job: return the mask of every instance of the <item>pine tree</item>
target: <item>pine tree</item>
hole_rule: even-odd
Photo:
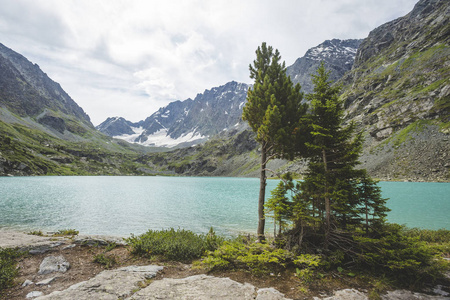
[[[256,139],[261,145],[260,182],[258,209],[258,215],[259,219],[257,233],[259,239],[264,240],[265,217],[264,210],[266,179],[266,166],[269,160],[276,157],[292,158],[301,148],[294,137],[301,135],[303,117],[306,113],[306,105],[302,104],[303,95],[300,90],[300,84],[295,86],[286,74],[285,62],[280,63],[281,56],[278,50],[274,51],[272,47],[263,43],[256,51],[256,59],[250,67],[250,78],[254,79],[253,88],[248,91],[247,102],[243,109],[243,119],[248,122],[253,131],[257,133]]]
[[[307,97],[311,101],[312,127],[312,141],[308,143],[310,160],[308,166],[308,171],[304,181],[301,185],[304,194],[311,201],[312,205],[324,222],[325,244],[327,248],[331,229],[336,227],[343,228],[352,223],[359,217],[359,199],[357,191],[358,178],[363,175],[364,171],[355,169],[361,149],[362,141],[361,135],[354,136],[355,126],[352,122],[349,126],[343,126],[343,116],[344,110],[342,101],[339,99],[340,87],[332,85],[328,78],[329,74],[322,63],[313,77],[314,91]]]
[[[271,191],[271,196],[265,205],[268,216],[271,216],[274,220],[274,237],[277,237],[277,235],[281,235],[282,231],[285,229],[292,218],[293,210],[293,204],[291,200],[288,196],[289,191],[293,192],[294,184],[290,173],[288,173],[283,176],[283,180],[279,182],[279,183],[275,189]],[[278,233],[277,230],[277,223],[278,225]]]

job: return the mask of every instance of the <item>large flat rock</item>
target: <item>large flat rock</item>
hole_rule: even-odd
[[[123,299],[130,296],[135,291],[140,289],[140,285],[139,283],[156,276],[158,271],[163,269],[163,267],[154,265],[150,265],[146,266],[132,266],[111,270],[104,271],[89,280],[73,285],[65,290],[61,291],[56,291],[48,295],[36,298],[39,300],[70,300],[74,299],[81,300],[102,299],[107,300],[111,299],[112,300]]]
[[[32,235],[27,234],[23,232],[8,230],[0,229],[0,247],[3,248],[29,248],[29,249],[41,246],[54,244],[55,242],[60,241],[67,240],[67,238],[61,237],[48,237]]]
[[[259,290],[252,285],[247,283],[243,284],[239,283],[228,278],[219,278],[202,274],[180,279],[175,279],[167,278],[153,282],[147,287],[134,294],[126,300],[181,299],[197,299],[201,300],[216,299],[243,300],[249,300],[253,299],[260,300],[279,300],[286,299],[283,294],[272,288],[261,289]]]
[[[153,281],[151,284],[144,288],[146,280],[154,277],[163,267],[152,265],[146,266],[131,266],[113,270],[107,270],[102,272],[90,280],[78,283],[62,291],[57,291],[47,295],[34,298],[38,300],[70,300],[74,299],[81,300],[95,299],[112,300],[124,299],[129,300],[158,299],[200,299],[267,300],[289,300],[284,295],[272,288],[257,289],[253,285],[246,283],[245,284],[239,283],[228,278],[221,278],[204,275],[197,275],[179,279],[175,279],[167,278],[160,280]]]

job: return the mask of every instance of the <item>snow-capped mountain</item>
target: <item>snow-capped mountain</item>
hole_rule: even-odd
[[[315,47],[309,49],[303,57],[297,59],[295,63],[287,68],[287,75],[289,75],[294,83],[300,83],[303,91],[306,93],[312,92],[313,86],[310,75],[316,71],[321,61],[324,61],[326,69],[330,71],[330,80],[336,81],[343,76],[346,72],[350,71],[354,63],[357,50],[362,41],[357,39],[342,40],[336,39],[328,40]]]
[[[161,108],[145,120],[137,123],[133,123],[122,118],[117,117],[108,119],[96,128],[106,134],[126,141],[148,146],[162,147],[187,146],[207,140],[208,138],[221,132],[235,127],[242,123],[241,116],[249,85],[233,81],[221,86],[206,90],[202,94],[198,94],[195,98],[172,102],[165,107]],[[360,40],[334,40],[329,40],[307,51],[304,57],[299,58],[293,65],[287,68],[287,73],[295,83],[300,83],[304,92],[308,93],[312,91],[312,84],[310,75],[316,71],[321,61],[325,62],[326,68],[331,71],[331,79],[336,80],[343,76],[345,72],[351,69]]]
[[[110,117],[106,119],[106,120],[96,127],[98,130],[110,136],[129,135],[135,134],[135,131],[142,127],[143,121],[135,123],[131,122],[127,120],[122,117]]]
[[[186,146],[201,142],[206,140],[211,136],[235,126],[241,123],[242,108],[245,102],[247,91],[249,86],[243,83],[239,83],[232,81],[222,86],[213,88],[197,95],[194,100],[190,99],[172,102],[168,105],[159,109],[159,110],[143,121],[133,123],[122,118],[116,117],[107,119],[96,128],[100,131],[111,136],[147,146],[163,147]]]

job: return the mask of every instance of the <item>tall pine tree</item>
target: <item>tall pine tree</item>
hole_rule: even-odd
[[[263,43],[256,51],[256,59],[250,67],[250,78],[254,79],[253,88],[248,91],[246,104],[243,109],[243,119],[247,121],[252,129],[257,135],[256,139],[261,144],[260,181],[260,187],[258,205],[258,224],[257,233],[259,240],[264,240],[265,219],[264,210],[266,179],[266,166],[269,160],[276,157],[292,158],[299,150],[299,146],[295,144],[296,139],[292,137],[301,133],[303,117],[306,113],[307,106],[302,103],[303,95],[300,90],[300,85],[294,85],[286,73],[285,63],[280,63],[281,56],[278,50],[274,51],[272,47]]]
[[[309,159],[308,170],[301,187],[304,197],[310,201],[315,213],[321,218],[325,236],[325,248],[329,245],[330,233],[333,228],[345,229],[349,226],[361,223],[361,212],[377,212],[381,218],[386,208],[370,209],[364,205],[370,206],[376,204],[384,207],[377,189],[373,187],[375,183],[367,178],[365,171],[354,168],[359,164],[358,160],[362,147],[362,134],[355,134],[355,127],[354,122],[347,126],[343,125],[343,115],[344,111],[343,102],[339,99],[340,87],[332,85],[328,78],[329,74],[322,63],[313,77],[314,91],[307,96],[311,103],[311,112],[312,124],[311,131],[312,139],[307,145],[309,149]],[[368,215],[365,222],[368,223]],[[361,205],[365,207],[362,211]]]

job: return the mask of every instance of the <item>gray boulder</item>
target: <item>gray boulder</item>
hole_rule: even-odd
[[[47,274],[55,272],[60,272],[65,273],[70,267],[70,263],[62,256],[49,256],[44,259],[40,265],[40,267],[38,273],[40,275]]]

